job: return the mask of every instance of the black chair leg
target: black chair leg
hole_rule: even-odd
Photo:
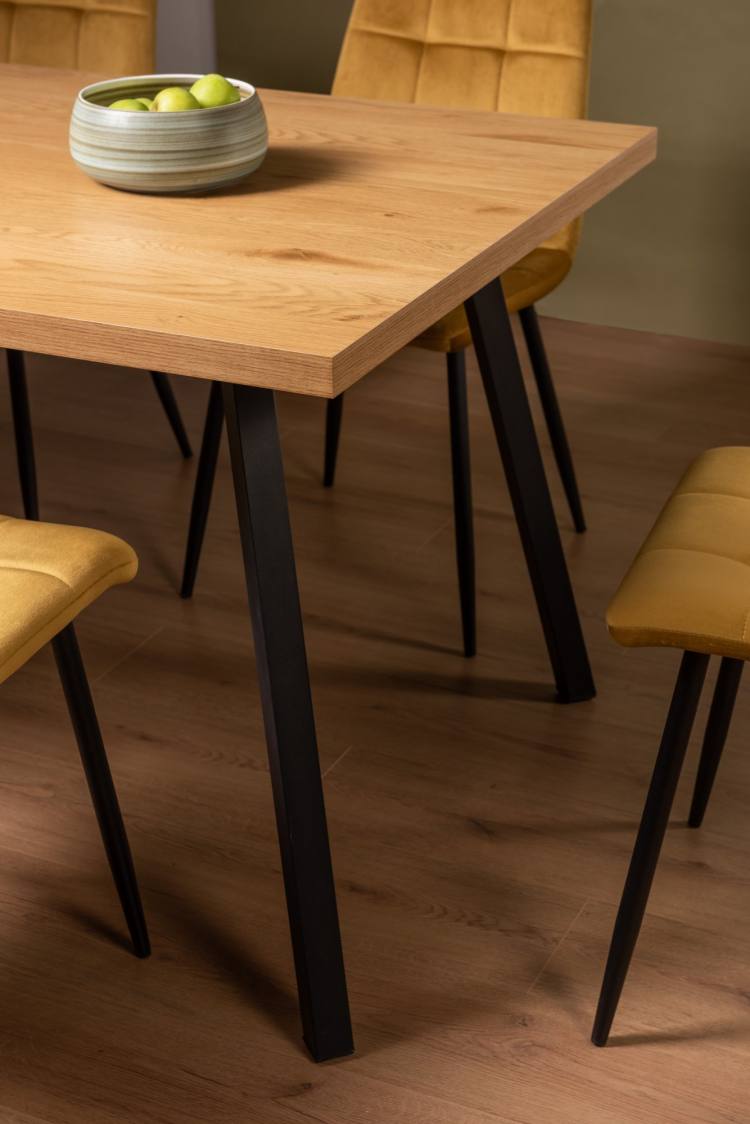
[[[342,417],[344,397],[343,393],[327,401],[326,418],[324,468],[323,483],[325,487],[333,487],[336,469]]]
[[[6,350],[10,394],[16,449],[16,454],[24,514],[28,520],[39,520],[39,503],[32,427],[23,353],[15,350]]]
[[[449,405],[456,553],[462,621],[464,656],[473,657],[476,652],[475,560],[471,479],[469,425],[468,414],[465,351],[447,353],[447,370]]]
[[[186,600],[193,594],[208,517],[223,429],[224,413],[221,383],[213,381],[211,385],[193,498],[180,595]]]
[[[171,383],[167,375],[161,372],[151,371],[151,378],[155,389],[183,457],[188,460],[192,455],[192,449],[182,418]]]
[[[572,457],[547,357],[536,311],[533,305],[519,311],[520,319],[556,461],[576,531],[581,533],[587,530]]]
[[[106,853],[137,957],[145,958],[150,954],[150,943],[130,850],[93,702],[73,626],[69,625],[53,639],[52,646]]]
[[[683,656],[664,730],[615,925],[592,1034],[592,1042],[598,1046],[606,1045],[634,948],[639,934],[702,688],[709,660],[707,655],[686,651]]]
[[[745,661],[725,657],[721,663],[705,733],[697,777],[688,821],[689,827],[698,828],[702,824],[728,733]]]

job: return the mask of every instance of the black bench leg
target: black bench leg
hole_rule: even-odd
[[[225,384],[223,394],[260,688],[304,1038],[315,1060],[320,1061],[352,1053],[353,1042],[312,704],[281,453],[273,392],[266,389]]]
[[[39,520],[39,503],[32,426],[23,352],[8,349],[6,353],[7,357],[9,384],[19,478],[22,496],[24,515],[28,520]]]
[[[611,943],[592,1034],[592,1042],[599,1047],[606,1044],[642,922],[697,708],[709,660],[707,655],[685,652],[680,667],[628,872]]]
[[[697,828],[702,824],[728,733],[745,661],[725,657],[721,662],[704,738],[701,755],[688,822],[690,827]]]
[[[466,309],[486,394],[548,649],[560,700],[564,702],[582,701],[594,697],[595,687],[551,500],[500,280],[493,280],[466,303]]]
[[[135,954],[142,958],[150,954],[150,943],[130,850],[94,706],[72,623],[61,631],[51,642],[107,857],[132,939]]]
[[[192,457],[192,449],[176,399],[169,377],[163,373],[155,371],[150,372],[153,384],[163,409],[182,455],[186,459]]]
[[[193,594],[210,507],[223,429],[224,413],[221,384],[215,381],[211,384],[193,497],[180,596],[187,600]]]
[[[464,655],[468,657],[476,655],[475,558],[471,480],[470,447],[465,356],[465,351],[447,353],[447,371],[450,425],[456,555],[462,623]]]

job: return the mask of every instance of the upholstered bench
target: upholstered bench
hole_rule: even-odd
[[[127,838],[73,626],[73,618],[110,587],[132,580],[137,571],[138,561],[131,547],[113,536],[93,530],[40,523],[0,516],[0,684],[16,671],[49,641],[52,645],[108,860],[137,955],[143,958],[150,953],[149,940]]]
[[[606,623],[614,640],[625,646],[668,646],[684,651],[615,926],[592,1036],[596,1046],[606,1043],[642,921],[710,657],[717,654],[722,660],[706,729],[689,820],[690,827],[701,826],[730,723],[744,661],[750,658],[750,448],[731,447],[708,450],[692,464],[665,506],[609,607]]]

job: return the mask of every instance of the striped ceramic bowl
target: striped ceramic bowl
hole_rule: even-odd
[[[81,90],[75,101],[70,126],[70,151],[77,166],[93,179],[113,187],[136,192],[155,193],[203,192],[237,183],[259,167],[268,149],[267,125],[260,97],[252,85],[231,79],[242,95],[239,102],[219,107],[175,112],[137,112],[108,109],[110,104],[122,98],[151,97],[168,86],[190,87],[201,75],[171,74],[129,77],[96,83]]]

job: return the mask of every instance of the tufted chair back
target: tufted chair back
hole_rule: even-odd
[[[0,0],[0,62],[98,71],[109,76],[152,72],[154,63],[155,21],[156,0],[9,0]]]
[[[333,94],[451,107],[572,118],[586,114],[592,0],[355,0],[334,80]],[[574,252],[578,224],[573,224],[545,244]]]

